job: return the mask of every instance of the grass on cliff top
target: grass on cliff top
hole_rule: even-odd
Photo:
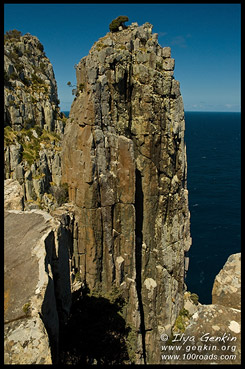
[[[4,128],[4,145],[5,147],[19,143],[21,144],[23,149],[22,154],[22,160],[27,161],[28,165],[34,164],[32,163],[39,158],[39,153],[41,149],[41,143],[44,144],[46,149],[52,148],[57,151],[61,149],[58,145],[61,139],[58,134],[42,129],[38,126],[34,126],[33,128],[27,129],[22,129],[21,131],[17,131],[13,130],[9,125]]]

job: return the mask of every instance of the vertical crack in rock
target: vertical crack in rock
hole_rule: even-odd
[[[132,59],[131,62],[129,66],[128,78],[127,87],[126,100],[128,112],[128,132],[131,138],[132,138],[132,129],[131,131],[132,123],[132,100],[131,102],[132,96],[133,87],[132,78]]]
[[[136,179],[135,202],[136,225],[135,230],[136,242],[135,253],[136,275],[136,287],[139,304],[140,316],[141,321],[140,326],[141,333],[142,337],[142,342],[143,356],[144,364],[146,364],[145,334],[144,312],[141,292],[142,286],[142,254],[143,232],[143,199],[142,180],[140,171],[136,169]]]

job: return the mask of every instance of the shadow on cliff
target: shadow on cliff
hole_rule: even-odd
[[[60,336],[59,349],[60,364],[74,364],[89,365],[93,364],[102,365],[125,364],[130,364],[125,339],[128,333],[125,321],[119,313],[122,308],[122,301],[119,300],[114,303],[103,297],[97,297],[88,295],[88,291],[82,292],[80,290],[73,293],[73,302],[70,317],[67,324],[60,327]]]

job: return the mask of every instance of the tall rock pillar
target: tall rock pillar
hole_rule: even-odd
[[[91,291],[108,292],[115,286],[120,289],[126,302],[124,313],[126,321],[137,333],[136,363],[161,363],[160,351],[161,347],[160,334],[165,333],[169,334],[183,304],[184,280],[185,270],[184,266],[185,254],[191,245],[188,203],[186,152],[184,138],[185,123],[183,103],[178,82],[173,78],[174,61],[171,57],[171,50],[167,47],[162,48],[158,43],[156,34],[152,34],[152,25],[147,23],[139,27],[136,23],[121,31],[107,34],[93,45],[88,56],[82,58],[77,67],[77,91],[66,127],[63,146],[62,168],[63,182],[68,183],[70,200],[76,205],[78,226],[77,245],[77,267]]]

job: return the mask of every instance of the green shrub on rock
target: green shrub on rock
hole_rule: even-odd
[[[31,306],[30,302],[26,303],[25,303],[22,308],[22,309],[26,316],[30,314],[31,310]]]
[[[32,82],[35,84],[43,84],[43,80],[37,75],[34,73],[33,72],[31,76],[32,78]]]
[[[4,41],[10,40],[15,39],[13,40],[19,41],[21,36],[22,36],[22,32],[15,29],[9,31],[7,31],[4,36]]]
[[[191,293],[190,298],[195,305],[198,305],[199,296],[195,293]]]
[[[119,16],[110,23],[109,28],[111,32],[115,32],[119,31],[119,27],[127,28],[124,23],[128,21],[130,19],[126,16]]]

